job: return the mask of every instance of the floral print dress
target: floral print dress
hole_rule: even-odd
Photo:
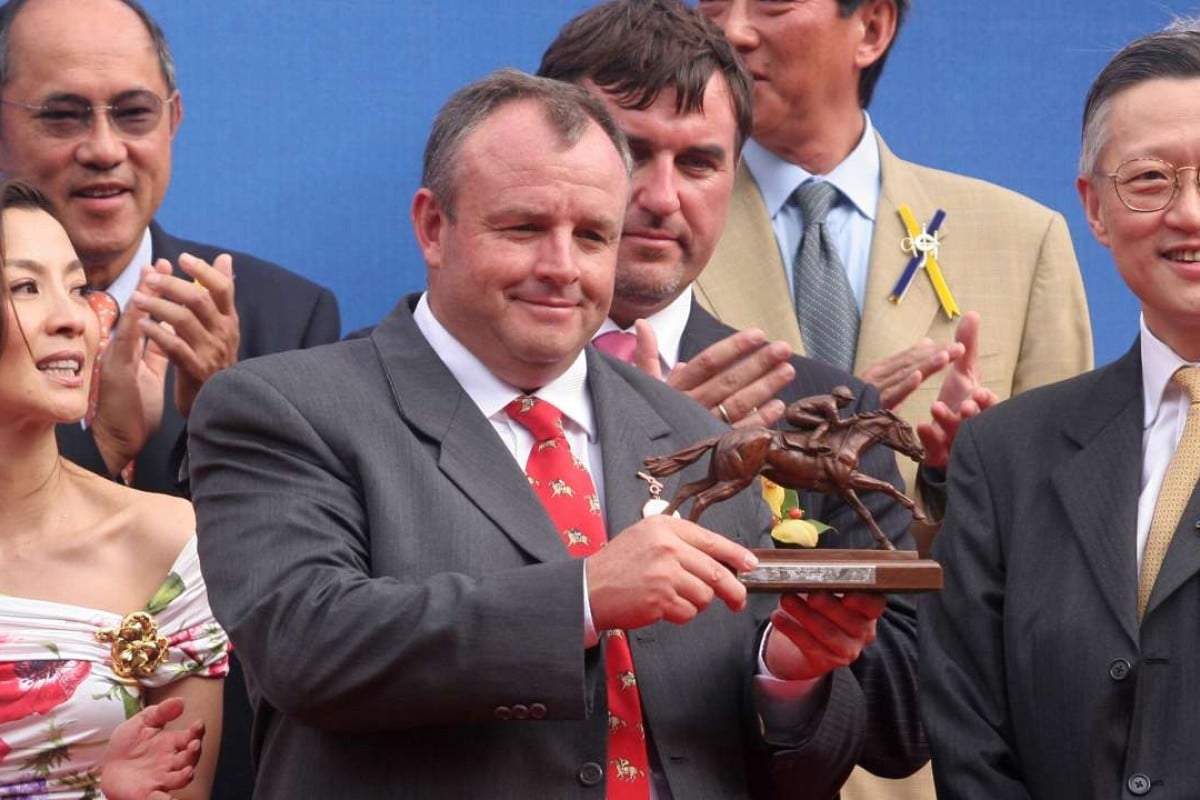
[[[127,657],[145,655],[115,633],[129,631],[130,616],[65,604],[0,595],[0,798],[28,798],[32,800],[83,800],[102,797],[99,788],[99,763],[113,729],[143,706],[143,689],[161,687],[190,676],[223,677],[228,673],[228,638],[212,616],[200,571],[194,535],[182,550],[160,588],[144,609],[158,631],[145,640],[158,663],[135,665],[131,676]],[[165,654],[159,657],[159,636],[165,639]]]

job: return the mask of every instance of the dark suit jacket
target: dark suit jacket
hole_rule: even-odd
[[[865,720],[848,746],[858,754],[857,760],[864,768],[884,777],[903,777],[927,762],[928,750],[920,725],[917,704],[917,669],[916,614],[912,598],[893,594],[878,630],[876,642],[867,648],[856,663],[844,671],[846,680],[837,684],[842,691],[833,693],[824,713]],[[844,413],[848,415],[880,407],[876,389],[838,368],[798,355],[792,359],[796,377],[778,396],[787,404],[808,396],[829,392],[835,385],[847,385],[855,392],[855,399]],[[822,535],[818,547],[874,549],[876,543],[853,509],[836,496],[805,492],[799,499],[808,516],[834,526],[840,533]],[[687,360],[735,332],[694,301],[680,344],[680,360]],[[914,549],[908,530],[912,515],[898,503],[881,493],[865,493],[861,498],[899,549]],[[862,453],[861,470],[903,489],[894,453],[882,446]]]
[[[236,280],[235,299],[241,331],[239,360],[267,354],[336,341],[340,335],[340,321],[336,299],[330,291],[276,265],[248,255],[173,237],[151,223],[152,259],[169,259],[179,277],[186,277],[178,268],[179,255],[186,252],[210,262],[222,252],[232,252]],[[183,494],[178,478],[186,424],[174,406],[174,369],[167,375],[163,418],[159,430],[150,438],[137,458],[133,486],[143,490],[173,494]],[[60,425],[57,429],[60,451],[66,457],[99,474],[108,474],[90,431],[75,423]]]
[[[946,589],[921,599],[922,706],[941,798],[1127,798],[1149,778],[1152,798],[1200,797],[1200,763],[1194,747],[1200,739],[1200,540],[1193,529],[1200,514],[1200,493],[1194,493],[1169,549],[1140,627],[1136,615],[1136,519],[1142,461],[1143,409],[1140,354],[1137,346],[1114,364],[1067,381],[1022,394],[969,421],[958,434],[949,469],[949,511],[933,551],[945,568]]]
[[[204,388],[192,417],[190,455],[202,561],[214,610],[243,657],[257,707],[258,798],[603,797],[603,785],[585,785],[586,765],[605,763],[606,740],[602,664],[595,649],[583,650],[582,560],[571,560],[521,471],[493,429],[418,332],[409,309],[415,297],[403,303],[367,338],[247,362],[216,377]],[[797,797],[828,797],[854,763],[846,728],[863,720],[821,714],[797,747],[766,752],[753,722],[747,688],[755,668],[758,632],[775,600],[759,594],[745,613],[735,615],[718,603],[687,625],[657,624],[631,634],[650,742],[676,799],[748,797],[750,780],[778,776]],[[601,440],[608,528],[613,535],[636,521],[648,493],[635,474],[644,456],[670,453],[722,430],[710,414],[662,384],[589,349],[589,381]],[[708,511],[706,525],[748,545],[759,545],[769,523],[762,500],[749,491]],[[669,480],[667,491],[700,474],[695,467]]]

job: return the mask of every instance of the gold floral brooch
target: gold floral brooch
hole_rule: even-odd
[[[99,642],[110,643],[110,663],[115,674],[123,679],[147,677],[166,661],[168,653],[168,639],[159,635],[157,623],[152,615],[144,611],[136,611],[125,616],[117,627],[103,628],[95,633]]]

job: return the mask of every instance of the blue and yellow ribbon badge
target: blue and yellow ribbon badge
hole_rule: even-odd
[[[961,312],[950,291],[937,261],[940,228],[946,217],[946,211],[937,209],[928,224],[923,229],[918,223],[910,207],[903,203],[898,210],[908,234],[901,242],[901,249],[911,257],[889,297],[890,302],[899,304],[909,289],[918,269],[924,269],[928,275],[944,312],[950,320],[960,316]]]

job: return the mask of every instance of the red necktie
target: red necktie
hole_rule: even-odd
[[[632,364],[637,343],[637,337],[633,334],[622,331],[610,331],[596,337],[593,341],[594,346],[606,353],[628,364]]]
[[[535,441],[525,468],[531,487],[542,503],[572,556],[582,558],[593,554],[606,544],[607,538],[599,500],[594,484],[584,464],[573,456],[563,432],[563,414],[551,404],[534,397],[519,397],[506,407],[508,416],[531,432]],[[649,797],[650,775],[643,722],[631,651],[623,630],[604,631],[604,652],[608,708],[608,756],[609,768],[606,790],[607,800],[644,800]]]

